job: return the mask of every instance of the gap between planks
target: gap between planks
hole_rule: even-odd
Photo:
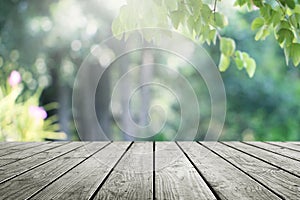
[[[213,188],[210,184],[202,174],[201,172],[196,166],[189,156],[181,147],[177,142],[175,142],[178,147],[189,161],[191,165],[195,168],[199,175],[205,182],[208,187],[217,199],[221,199]],[[95,196],[99,191],[116,167],[133,144],[133,142],[130,143],[130,144],[118,160],[110,170],[109,172],[104,179],[97,188],[95,192],[88,198],[93,200]],[[246,172],[227,160],[222,156],[217,153],[213,150],[198,142],[198,144],[204,147],[219,157],[232,165],[236,168],[241,171],[261,185],[265,187],[267,189],[281,198],[283,198],[282,197],[259,181],[254,178]],[[93,154],[92,154],[84,160],[62,174],[47,184],[42,188],[38,191],[31,195],[29,198],[34,196],[41,191],[56,181],[74,168],[76,167],[92,156]],[[152,187],[153,195],[153,199],[155,199],[155,170],[156,172],[155,165],[155,142],[153,142],[153,167],[153,189]],[[225,143],[220,143],[222,144],[239,151],[243,153],[253,157],[269,164],[278,168],[279,168],[284,171],[288,171],[280,168],[280,167],[266,161],[241,150],[238,148],[226,145]],[[96,152],[94,154],[101,150],[110,144],[107,144]],[[28,171],[46,163],[46,162],[28,170]],[[48,162],[55,159],[56,157],[50,160],[46,161]],[[70,150],[72,151],[80,147]],[[21,174],[26,173],[25,171]],[[266,149],[261,148],[261,149],[266,150]],[[293,174],[294,175],[298,177],[297,175]],[[245,143],[249,145],[251,144]],[[260,147],[254,146],[258,148]],[[65,154],[68,153],[67,151]]]
[[[227,146],[239,151],[255,158],[271,165],[289,173],[299,178],[300,178],[300,175],[297,174],[283,167],[276,164],[272,163],[272,161],[269,161],[261,158],[256,155],[252,154],[254,153],[249,153],[245,151],[247,149],[241,149],[236,147],[232,144],[230,144],[223,142],[219,142]],[[287,158],[280,155],[276,154],[272,152],[264,151],[266,150],[258,148],[256,149],[260,149],[260,150],[270,154],[273,154],[277,156],[281,156],[283,158],[289,159],[291,161],[297,162],[297,163],[299,162],[292,159]],[[256,147],[240,142],[240,143],[253,148],[257,148]]]
[[[214,148],[215,146],[208,143],[202,142],[198,142],[198,143],[217,155],[223,159],[242,172],[267,189],[279,197],[280,198],[285,200],[286,196],[290,196],[292,194],[288,193],[289,194],[284,193],[282,194],[280,190],[279,192],[277,187],[272,187],[272,185],[268,185],[268,182],[264,182],[255,176],[251,170],[251,165],[248,169],[247,166],[243,168],[243,162],[245,161],[243,160],[235,160],[235,158],[240,158],[239,156],[237,156],[232,159],[230,158],[232,157],[226,158],[228,156],[228,152],[234,151],[238,151],[233,155],[239,155],[240,153],[241,159],[242,158],[246,158],[242,156],[247,156],[253,160],[251,163],[254,163],[261,162],[267,166],[273,167],[275,171],[275,169],[276,169],[280,170],[279,168],[272,166],[267,163],[261,161],[248,155],[233,148],[231,148],[221,143],[216,144],[216,145],[220,145],[224,147],[222,150],[216,146],[216,149]],[[288,173],[285,175],[290,175],[294,180],[298,179],[298,178],[292,175],[292,176]],[[243,161],[242,164],[238,161]],[[282,175],[286,172],[281,170],[282,171],[283,173]],[[226,147],[227,148],[229,149],[226,151]],[[227,156],[226,153],[226,152],[227,152]],[[223,154],[224,156],[221,155]]]

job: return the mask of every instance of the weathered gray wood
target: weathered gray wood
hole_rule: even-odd
[[[83,143],[74,142],[63,145],[56,147],[58,148],[53,148],[27,158],[8,164],[4,166],[0,167],[0,183],[4,182],[30,170],[35,168],[47,162],[71,151],[83,145],[84,143]]]
[[[225,142],[225,144],[229,146],[237,149],[264,161],[274,165],[286,171],[294,174],[298,176],[300,176],[300,162],[274,153],[270,152],[264,150],[244,143],[238,142]]]
[[[53,160],[47,163],[17,177],[7,182],[0,184],[0,197],[4,199],[25,199],[46,186],[57,179],[82,162],[101,149],[108,142],[94,142],[83,146],[78,149]]]
[[[300,142],[298,141],[296,142],[286,142],[294,145],[300,145]]]
[[[21,142],[0,142],[0,150],[9,148],[20,145],[24,145],[27,143]]]
[[[174,142],[156,142],[155,145],[156,146],[155,151],[155,197],[158,199],[216,199],[212,192],[206,184],[199,174],[180,149]]]
[[[0,167],[4,166],[8,164],[13,163],[19,160],[17,159],[0,159]]]
[[[49,152],[46,150],[41,152],[37,152],[34,156],[36,158],[49,158],[54,157],[54,156],[59,154],[64,153],[64,149],[59,148],[58,150],[53,151]],[[0,167],[13,163],[20,160],[20,159],[15,158],[15,156],[11,157],[8,155],[7,154],[7,158],[3,159],[5,158],[0,157]],[[72,142],[72,145],[83,145],[88,143],[78,142]],[[29,151],[26,153],[30,154],[30,150],[31,152],[30,148]],[[45,144],[49,143],[50,142],[46,142]],[[13,155],[16,153],[12,153]],[[26,158],[21,158],[24,159]],[[63,143],[65,143],[64,141]]]
[[[6,153],[0,157],[0,199],[25,199],[29,197],[33,199],[149,199],[155,197],[159,199],[216,199],[269,199],[300,199],[300,168],[298,143],[274,143],[270,144],[257,142],[247,144],[239,142],[213,143],[205,142],[201,145],[194,142],[179,142],[180,148],[173,142],[157,142],[155,155],[153,153],[152,142],[136,142],[128,149],[130,142],[114,142],[108,145],[108,142],[73,142],[61,145],[54,143],[11,143],[0,145],[0,152],[5,149]]]
[[[0,159],[17,159],[17,160],[26,158],[42,152],[62,145],[69,143],[67,142],[51,142],[43,145],[35,146],[31,148],[16,152],[5,155],[0,157]]]
[[[290,149],[296,151],[300,152],[300,146],[298,145],[297,144],[297,143],[281,142],[267,142],[274,145],[279,146]]]
[[[267,199],[281,199],[269,190],[229,163],[209,150],[199,144],[195,143],[187,142],[180,142],[179,144],[195,164],[201,173],[209,183],[213,189],[218,195],[220,199],[260,199],[258,200]]]
[[[98,193],[96,194],[95,199],[152,199],[153,189],[152,185],[153,175],[153,158],[152,142],[135,142],[129,150],[120,161],[106,181],[100,189]]]
[[[6,157],[4,156],[8,156],[12,154],[17,154],[23,151],[28,150],[30,151],[30,149],[45,145],[46,144],[49,142],[41,142],[37,143],[33,142],[23,142],[25,143],[15,146],[13,146],[9,148],[0,150],[0,166],[3,166],[16,161],[19,159],[17,158],[12,158]]]
[[[50,142],[27,142],[22,145],[12,146],[11,148],[5,149],[0,150],[0,158],[6,155],[13,154],[11,153],[23,151],[27,149],[33,148],[39,146],[44,145]]]
[[[288,148],[281,146],[270,143],[260,142],[246,142],[246,143],[265,150],[276,153],[283,156],[295,159],[299,161],[300,161],[300,152],[293,150],[292,150],[289,148]]]
[[[65,175],[47,187],[31,199],[44,199],[42,200],[51,199],[88,199],[96,191],[98,186],[102,183],[104,179],[117,161],[125,151],[128,146],[129,146],[130,142],[116,142],[109,145],[102,150],[95,154],[90,158],[85,161],[78,166],[74,168]]]
[[[231,163],[254,178],[280,196],[286,199],[300,199],[300,180],[299,178],[288,173],[278,168],[268,164],[253,157],[234,149],[219,143],[216,144],[211,142],[200,142],[202,144],[218,154]]]

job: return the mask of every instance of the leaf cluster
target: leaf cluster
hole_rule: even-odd
[[[146,40],[155,42],[159,37],[159,33],[150,32],[146,32],[141,28],[150,27],[156,27],[170,29],[175,29],[188,34],[196,41],[204,43],[217,45],[216,40],[219,39],[220,49],[220,58],[219,67],[220,71],[225,71],[233,60],[238,70],[245,69],[250,77],[254,75],[256,64],[255,60],[248,55],[247,52],[242,52],[236,49],[235,41],[230,38],[221,36],[220,31],[228,25],[227,17],[217,10],[217,0],[212,4],[202,0],[127,0],[127,4],[121,7],[118,17],[113,21],[112,30],[114,36],[121,40],[124,34],[126,40],[130,34],[130,31],[134,29],[141,29],[141,33]],[[298,66],[300,62],[300,46],[299,42],[300,20],[300,6],[298,0],[236,0],[234,5],[242,7],[246,6],[249,11],[259,10],[259,16],[253,20],[251,27],[253,31],[256,31],[255,40],[264,40],[273,31],[279,45],[283,48],[286,58],[286,64],[291,59],[294,65]]]

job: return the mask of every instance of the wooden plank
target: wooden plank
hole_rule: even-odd
[[[156,142],[155,147],[155,197],[158,199],[216,199],[216,198],[210,189],[197,171],[185,156],[178,146],[173,142]]]
[[[22,142],[0,142],[0,150],[4,149],[9,148],[20,145],[24,145],[26,143]]]
[[[267,199],[281,199],[269,190],[229,163],[225,160],[215,154],[201,145],[194,142],[179,142],[179,144],[190,158],[195,165],[209,184],[212,189],[213,189],[220,199],[260,199],[258,200]]]
[[[130,144],[129,142],[116,142],[111,144],[99,152],[94,155],[90,158],[73,169],[64,176],[53,183],[37,194],[33,199],[87,199],[93,195],[97,190],[98,188],[108,175],[110,171],[126,150]]]
[[[86,145],[90,143],[91,142],[72,142],[67,144],[54,149],[48,150],[41,152],[38,154],[34,155],[35,158],[43,159],[47,159],[56,157],[70,150],[78,147],[81,146],[85,147]],[[77,152],[73,152],[73,154],[75,153]]]
[[[270,152],[264,150],[244,143],[238,142],[225,142],[223,143],[233,148],[235,148],[254,157],[278,167],[278,168],[282,169],[299,177],[300,177],[300,162],[297,161],[274,153]]]
[[[277,142],[273,144],[274,143],[257,142],[246,142],[246,143],[256,147],[264,149],[264,150],[272,152],[286,157],[294,159],[300,161],[300,152],[293,150],[292,149],[277,145]]]
[[[42,152],[62,145],[69,143],[67,142],[51,142],[49,143],[45,143],[44,145],[34,146],[33,148],[25,149],[23,151],[11,153],[0,157],[0,159],[15,159],[17,160],[26,158]]]
[[[44,145],[50,142],[26,142],[25,144],[25,141],[23,145],[14,146],[10,148],[6,149],[4,149],[0,150],[0,158],[6,155],[7,155],[17,152],[23,151],[27,149],[33,148],[39,146]]]
[[[298,143],[283,142],[268,142],[268,143],[279,146],[292,150],[299,152],[300,150],[300,146],[298,145],[296,144]]]
[[[249,175],[267,187],[279,196],[285,199],[300,199],[300,192],[299,194],[300,186],[300,180],[299,178],[288,173],[280,169],[246,154],[234,149],[219,143],[216,144],[211,142],[200,142],[202,144],[210,149]]]
[[[50,161],[71,151],[85,144],[85,143],[74,142],[63,145],[62,145],[56,148],[51,149],[47,150],[35,155],[28,158],[23,159],[16,162],[11,163],[4,166],[0,167],[0,183],[2,183],[16,177],[17,176],[22,174]]]
[[[42,146],[50,142],[38,142],[40,143],[34,142],[22,142],[24,143],[16,146],[13,146],[9,148],[0,150],[0,166],[3,166],[16,161],[19,159],[15,158],[10,158],[6,157],[5,159],[5,156],[12,154],[16,154],[16,155],[21,152],[27,150],[29,150],[36,147]]]
[[[8,152],[11,151],[7,149],[14,148],[17,146],[20,146],[28,144],[25,142],[1,142],[0,153],[1,155],[1,150],[3,155],[4,155]],[[11,162],[16,161],[16,159],[6,159],[8,160],[0,160],[0,166],[4,165]],[[13,150],[12,152],[14,152]],[[0,158],[1,159],[1,156]]]
[[[108,178],[97,193],[94,199],[152,199],[153,193],[152,181],[153,179],[153,142],[135,142],[118,164],[112,172]]]
[[[296,145],[300,145],[300,142],[298,141],[296,142],[289,142],[292,144]]]
[[[17,177],[9,181],[0,184],[0,194],[1,198],[6,199],[23,199],[27,198],[33,194],[59,178],[65,174],[70,170],[81,163],[95,153],[100,150],[108,143],[106,142],[94,142],[83,146],[71,152],[64,155],[49,162]]]

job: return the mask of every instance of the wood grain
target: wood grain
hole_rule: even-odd
[[[274,143],[257,142],[246,142],[246,143],[254,146],[265,150],[268,151],[290,158],[300,161],[300,152],[293,150],[292,149],[277,145],[272,144]]]
[[[9,148],[20,145],[24,145],[27,143],[23,142],[0,142],[0,150]]]
[[[216,144],[208,142],[202,142],[202,144],[212,150],[246,173],[270,189],[281,197],[285,199],[300,199],[300,180],[299,178],[288,173],[280,169],[262,161],[248,155],[239,151],[219,143]]]
[[[51,142],[43,145],[35,146],[31,148],[22,150],[22,151],[12,153],[2,156],[1,159],[14,159],[18,160],[26,158],[42,152],[50,149],[58,147],[62,145],[67,144],[67,142]]]
[[[229,146],[237,149],[268,163],[269,163],[297,176],[300,177],[300,162],[271,152],[258,148],[255,147],[244,143],[238,142],[225,142],[225,144]]]
[[[300,164],[299,157],[300,143],[293,142],[276,142],[272,143],[258,142],[243,143],[239,142],[203,142],[199,143],[193,142],[135,142],[61,142],[45,142],[41,143],[0,143],[0,199],[120,199],[260,199],[300,199]]]
[[[269,143],[274,145],[283,147],[289,149],[299,152],[300,152],[300,143],[296,142],[298,143],[281,142],[269,142]]]
[[[49,184],[62,176],[70,170],[82,162],[101,149],[108,142],[103,142],[99,143],[96,142],[87,144],[80,148],[76,150],[78,151],[73,151],[32,170],[17,177],[7,182],[0,184],[0,194],[1,198],[6,199],[24,199],[29,197],[36,192],[43,188]]]
[[[73,142],[63,145],[59,146],[55,148],[49,149],[45,151],[39,153],[27,158],[8,164],[4,166],[0,167],[0,183],[4,182],[24,173],[50,161],[71,151],[79,147],[84,145],[84,143],[81,143]]]
[[[0,159],[6,159],[4,158],[3,157],[3,156],[13,154],[11,153],[23,151],[29,149],[39,146],[47,144],[49,142],[27,142],[22,145],[13,146],[9,148],[6,149],[6,148],[0,150]]]
[[[256,199],[260,200],[265,199],[281,199],[269,190],[229,163],[209,150],[199,144],[195,143],[187,142],[180,142],[179,144],[195,164],[196,166],[205,178],[210,184],[212,188],[218,195],[220,199]]]
[[[70,171],[64,176],[37,194],[31,199],[88,199],[97,189],[113,166],[125,151],[129,144],[128,142],[116,142],[109,145]]]
[[[18,156],[16,157],[17,156],[10,157],[11,154],[16,155],[18,155],[20,152],[22,155],[22,152],[28,150],[30,153],[31,149],[36,148],[42,146],[44,146],[49,143],[41,142],[24,142],[24,144],[19,144],[21,145],[14,146],[0,150],[0,166],[3,166],[16,161],[19,160]]]
[[[203,179],[176,144],[173,142],[156,142],[155,155],[155,197],[158,199],[209,199],[216,199],[216,198]]]
[[[152,183],[153,177],[153,169],[152,165],[153,161],[153,155],[152,142],[135,142],[120,161],[106,181],[100,189],[98,193],[96,194],[95,199],[152,199],[153,189]]]

